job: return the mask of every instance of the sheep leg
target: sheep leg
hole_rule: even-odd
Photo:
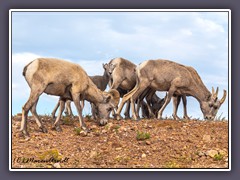
[[[82,106],[80,104],[80,94],[78,93],[72,93],[73,100],[76,107],[78,113],[80,126],[83,130],[88,132],[89,130],[87,129],[86,125],[83,120],[82,111]]]
[[[53,120],[54,118],[55,120],[55,115],[57,110],[60,104],[58,99],[58,102],[53,110],[51,114]]]
[[[147,95],[146,98],[147,103],[146,103],[149,113],[149,117],[154,118],[156,117],[154,113],[153,112],[152,108],[151,107],[151,100],[153,96],[156,91],[152,89],[151,90]]]
[[[70,104],[69,105],[68,101],[66,101],[66,106],[64,112],[66,116],[69,116],[70,115],[68,107]]]
[[[145,107],[147,107],[147,103],[143,101],[142,101],[141,105],[141,109],[143,118],[147,118],[151,117],[149,116],[149,112],[147,108]]]
[[[137,101],[137,106],[136,111],[138,118],[139,116],[140,107],[143,108],[140,104],[140,98],[138,98]]]
[[[179,104],[181,100],[181,96],[173,96],[173,117],[175,120],[179,120],[181,119],[177,116],[177,112]]]
[[[140,106],[141,108],[142,115],[144,118],[148,118],[148,115],[146,114],[149,114],[145,108],[146,106],[146,104],[143,100],[149,93],[151,90],[151,88],[146,88],[148,89],[144,90],[142,94],[138,97],[137,104],[137,112],[136,110],[137,116],[139,116]]]
[[[149,84],[146,82],[141,81],[143,82],[139,83],[139,84],[135,91],[130,98],[131,102],[131,106],[133,118],[136,120],[140,119],[139,118],[136,113],[135,106],[135,102],[136,100],[143,91],[147,88]]]
[[[131,91],[123,96],[122,100],[118,108],[117,109],[116,114],[115,112],[115,116],[117,119],[118,120],[122,119],[121,115],[120,114],[123,107],[126,102],[130,99],[132,92],[134,92],[134,90]]]
[[[70,117],[74,117],[72,112],[71,105],[71,100],[67,100],[66,103],[65,115],[66,114],[70,116]]]
[[[96,108],[96,107],[92,102],[91,105],[92,116],[95,122],[96,121],[97,121]]]
[[[186,95],[183,95],[182,97],[184,109],[184,119],[190,119],[188,115],[187,114],[187,102]]]
[[[115,118],[116,116],[117,120],[120,120],[122,118],[120,114],[123,107],[126,102],[127,101],[131,98],[129,97],[124,95],[120,104],[118,108],[116,113],[115,114]]]
[[[47,129],[44,127],[42,122],[39,118],[39,117],[36,111],[36,107],[38,102],[39,97],[37,100],[30,110],[33,116],[34,117],[37,124],[39,128],[42,132],[47,133]]]
[[[85,101],[83,100],[81,100],[81,108],[83,109],[85,105]]]
[[[38,84],[32,87],[30,95],[28,100],[22,108],[22,119],[21,123],[20,132],[22,132],[25,136],[29,136],[29,133],[27,131],[27,119],[28,113],[29,111],[32,107],[37,101],[40,95],[41,95],[45,88],[46,87]]]
[[[173,88],[170,88],[167,95],[166,100],[161,108],[158,112],[158,117],[156,118],[161,119],[162,119],[162,114],[165,108],[169,103],[174,93],[175,89],[176,88],[171,87]]]
[[[59,132],[62,131],[62,130],[59,123],[63,112],[65,107],[65,100],[61,99],[59,101],[60,105],[60,109],[58,113],[58,115],[53,125],[52,129],[54,129]]]
[[[130,117],[129,113],[130,109],[130,102],[128,99],[126,106],[124,114],[125,115],[125,119],[129,119]]]

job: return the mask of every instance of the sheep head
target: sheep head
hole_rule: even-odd
[[[204,119],[209,120],[213,120],[215,117],[219,109],[225,100],[226,98],[227,93],[224,89],[223,96],[219,101],[218,98],[218,89],[219,89],[217,86],[216,92],[212,86],[212,92],[211,96],[208,97],[208,100],[201,103],[201,109],[203,113],[204,117]]]
[[[108,122],[109,117],[110,113],[113,109],[113,108],[117,107],[118,104],[120,99],[120,95],[118,91],[114,89],[112,89],[107,92],[104,92],[104,98],[103,102],[98,104],[97,109],[99,119],[100,117],[99,124],[102,125],[106,125]]]

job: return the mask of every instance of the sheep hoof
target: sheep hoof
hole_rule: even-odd
[[[46,133],[49,131],[43,126],[39,128],[41,132]]]
[[[84,132],[89,133],[91,131],[86,127],[82,127],[82,128]]]
[[[22,137],[26,139],[27,141],[30,137],[30,136],[28,132],[26,131],[22,131],[20,130],[18,137]]]
[[[119,120],[123,119],[121,115],[115,115],[115,117],[118,121]]]
[[[55,129],[57,132],[62,132],[62,128],[60,126],[56,126]]]
[[[58,131],[56,132],[61,132],[62,130],[62,128],[58,125],[59,126],[53,125],[51,129],[54,130]]]
[[[124,117],[126,118],[124,119],[130,119],[130,116],[128,115]]]
[[[173,114],[173,119],[176,120],[180,120],[180,118],[178,116],[174,115]]]
[[[185,116],[182,118],[189,120],[191,119],[187,116]]]
[[[133,120],[137,120],[136,121],[140,120],[140,117],[138,116],[133,116]]]

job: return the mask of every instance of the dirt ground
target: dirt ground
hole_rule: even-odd
[[[88,117],[84,119],[91,132],[87,134],[82,131],[79,127],[78,118],[70,119],[68,116],[63,118],[61,127],[63,131],[59,132],[51,129],[51,118],[46,116],[41,117],[45,126],[47,127],[49,133],[43,133],[39,131],[37,125],[31,116],[29,117],[28,128],[30,135],[30,139],[25,139],[19,132],[21,116],[17,115],[12,117],[12,168],[228,168],[228,121],[212,121],[190,120],[155,120],[157,119],[136,121],[132,120],[121,120],[119,121],[111,119],[106,126],[99,126]]]

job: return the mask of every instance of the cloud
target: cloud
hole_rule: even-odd
[[[19,12],[13,15],[13,28],[12,45],[13,55],[12,59],[13,63],[13,83],[12,85],[14,97],[27,99],[29,92],[29,88],[22,75],[22,70],[25,65],[32,60],[40,56],[61,58],[78,63],[86,70],[89,75],[101,75],[103,72],[102,63],[105,63],[116,57],[123,57],[137,64],[149,59],[154,59],[163,58],[175,61],[185,65],[193,66],[199,73],[208,86],[212,84],[224,87],[228,84],[227,76],[228,72],[228,13],[224,12],[129,12],[94,12],[50,13],[52,12],[30,13]]]
[[[199,17],[197,18],[196,19],[196,23],[197,27],[198,27],[203,31],[205,31],[209,33],[220,33],[218,32],[222,33],[225,32],[223,27],[220,25],[210,20],[206,19],[204,19]]]

